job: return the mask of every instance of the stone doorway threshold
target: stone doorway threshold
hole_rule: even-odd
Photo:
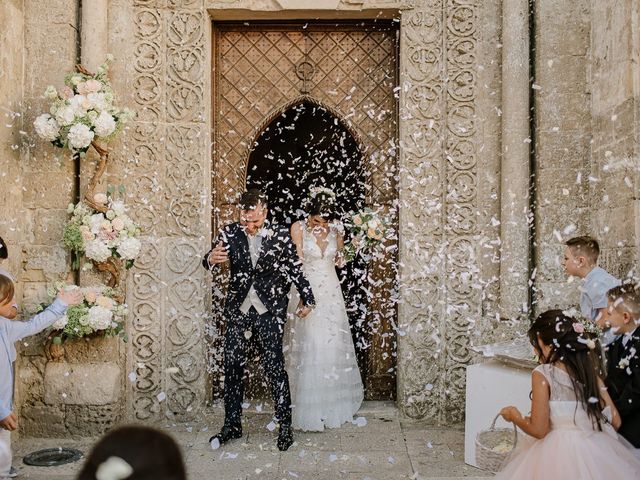
[[[493,475],[464,464],[464,431],[462,426],[436,427],[424,422],[401,417],[393,402],[367,401],[356,416],[366,419],[355,424],[345,424],[342,428],[318,433],[296,432],[296,442],[288,452],[280,453],[275,446],[276,432],[270,432],[267,427],[271,420],[271,413],[250,411],[244,415],[244,437],[213,451],[206,440],[221,426],[222,408],[212,407],[201,421],[183,423],[166,421],[155,425],[174,437],[182,449],[190,480],[213,478],[217,480],[356,480],[487,479]],[[23,465],[22,457],[28,453],[41,448],[65,447],[78,448],[86,454],[95,442],[95,438],[76,439],[22,438],[14,442],[14,465],[20,469],[20,479],[39,480],[72,480],[83,462],[45,469]]]

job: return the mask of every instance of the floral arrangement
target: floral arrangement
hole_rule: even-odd
[[[53,336],[55,343],[59,343],[65,338],[74,337],[78,338],[93,334],[117,335],[124,336],[124,324],[127,313],[127,305],[119,303],[120,296],[115,290],[103,285],[82,287],[83,300],[80,304],[70,306],[64,316],[52,325],[53,330],[57,332]],[[53,299],[62,288],[70,288],[62,283],[57,283],[48,289],[48,295]]]
[[[112,258],[118,258],[124,260],[126,269],[131,268],[141,249],[141,243],[139,239],[140,229],[126,213],[126,208],[123,202],[103,193],[97,193],[93,199],[95,203],[106,207],[106,212],[97,211],[82,201],[75,205],[69,203],[68,212],[72,215],[63,232],[63,244],[74,253],[73,268],[78,269],[80,265],[80,257],[83,256],[98,263],[105,262]]]
[[[54,86],[48,86],[43,95],[52,102],[49,112],[37,117],[34,123],[35,130],[40,137],[61,148],[69,148],[75,153],[84,154],[95,138],[106,143],[114,138],[128,120],[134,117],[134,112],[127,108],[121,109],[115,105],[115,96],[107,76],[110,63],[114,56],[108,55],[105,63],[100,66],[94,75],[83,69],[66,75],[64,87],[58,91]]]
[[[353,260],[358,254],[365,253],[369,253],[381,245],[389,230],[387,221],[377,212],[368,208],[352,215],[345,224],[350,234],[350,241],[345,246],[343,252],[344,258],[348,261]]]

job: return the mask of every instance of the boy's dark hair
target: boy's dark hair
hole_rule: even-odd
[[[607,293],[608,299],[613,302],[614,307],[623,306],[632,316],[634,320],[640,320],[640,284],[635,284],[629,282],[612,288]]]
[[[580,255],[584,256],[593,264],[597,264],[600,251],[599,244],[597,240],[589,236],[578,236],[570,239],[564,244],[569,247],[574,255]]]
[[[3,304],[13,299],[15,292],[15,287],[13,281],[5,275],[0,274],[0,304]]]
[[[572,380],[573,387],[577,400],[582,403],[592,422],[598,429],[602,431],[602,423],[606,422],[602,412],[604,406],[598,383],[599,358],[597,358],[598,352],[598,340],[595,336],[585,331],[579,334],[580,328],[573,328],[577,321],[560,310],[549,310],[539,315],[532,324],[528,332],[529,340],[543,363],[548,364],[562,362]],[[538,342],[538,338],[543,344],[551,347],[551,352],[548,358],[544,358]],[[593,342],[594,349],[589,348],[589,342]],[[598,399],[597,403],[590,400]]]
[[[331,195],[320,192],[310,199],[308,213],[311,216],[318,215],[330,221],[337,218],[335,202],[335,198]]]
[[[186,472],[181,452],[177,444],[169,435],[156,429],[144,426],[132,425],[118,428],[108,433],[94,446],[76,480],[95,480],[96,471],[101,464],[111,457],[119,457],[132,467],[133,472],[129,478],[137,480],[186,480]]]
[[[0,236],[0,259],[2,259],[3,260],[8,258],[8,251],[7,246],[4,240]]]
[[[239,205],[242,210],[247,210],[256,208],[259,204],[266,208],[268,204],[268,200],[266,195],[262,191],[258,189],[250,189],[245,192],[242,195],[239,202]]]

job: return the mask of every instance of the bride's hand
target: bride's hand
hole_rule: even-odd
[[[296,314],[299,318],[303,319],[304,318],[312,311],[312,307],[304,305],[305,306],[299,306],[296,312]]]
[[[342,252],[338,252],[336,255],[335,261],[335,265],[339,268],[343,268],[346,264],[347,263],[345,258]]]

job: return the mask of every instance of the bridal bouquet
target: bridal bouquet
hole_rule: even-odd
[[[141,243],[139,239],[140,229],[127,214],[123,201],[115,200],[105,194],[98,193],[94,197],[94,202],[99,205],[107,205],[106,213],[99,212],[81,201],[77,205],[70,204],[67,211],[73,216],[65,226],[63,236],[63,243],[74,253],[73,268],[78,269],[80,265],[80,257],[83,256],[98,263],[108,261],[111,257],[123,259],[127,269],[132,267],[135,259],[139,254],[141,249]]]
[[[60,343],[63,338],[74,337],[82,337],[96,333],[108,335],[124,335],[124,324],[127,313],[127,306],[118,302],[119,296],[115,290],[102,285],[82,287],[83,300],[80,304],[70,306],[67,310],[66,315],[51,325],[56,332],[53,342]],[[53,299],[60,290],[68,287],[61,283],[57,283],[48,289],[48,295]]]
[[[345,246],[343,252],[344,257],[347,261],[351,261],[359,254],[371,252],[381,245],[388,231],[388,225],[386,220],[375,211],[367,208],[351,216],[346,223],[345,227],[349,230],[350,236],[350,241]]]
[[[108,55],[106,62],[93,75],[81,72],[73,72],[66,75],[64,87],[58,91],[54,86],[48,86],[43,94],[51,103],[49,112],[38,116],[34,122],[35,130],[40,137],[58,147],[71,149],[75,153],[84,154],[95,138],[107,142],[113,139],[127,121],[134,117],[134,112],[126,108],[121,109],[115,105],[115,96],[107,76],[109,64],[114,58]]]

